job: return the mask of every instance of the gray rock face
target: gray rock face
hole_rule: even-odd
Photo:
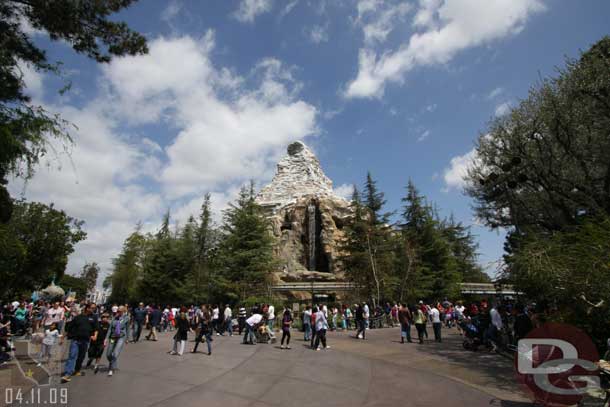
[[[332,182],[322,171],[319,160],[307,146],[298,140],[287,147],[288,155],[282,158],[277,166],[277,171],[271,183],[263,188],[257,196],[257,201],[261,206],[274,211],[292,203],[304,196],[333,196],[333,189]]]
[[[276,281],[326,281],[341,280],[344,275],[340,258],[340,242],[344,237],[343,226],[351,215],[351,211],[349,202],[333,193],[332,182],[323,172],[319,161],[307,146],[301,142],[294,142],[287,147],[288,155],[282,158],[277,167],[277,171],[271,183],[263,188],[257,196],[257,203],[265,209],[271,224],[272,232],[276,239],[275,255],[280,260],[281,270],[275,274]]]

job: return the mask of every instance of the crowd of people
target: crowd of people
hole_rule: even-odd
[[[73,377],[83,375],[83,364],[97,374],[104,352],[108,362],[107,375],[112,376],[117,369],[120,354],[127,343],[138,343],[143,335],[146,340],[157,341],[159,332],[173,332],[173,347],[167,352],[172,355],[184,355],[190,334],[195,343],[190,351],[197,354],[199,345],[205,341],[208,355],[212,354],[213,336],[243,336],[242,343],[276,342],[275,327],[282,331],[280,349],[290,349],[291,333],[296,318],[303,333],[303,340],[314,350],[330,349],[327,343],[327,331],[342,330],[353,330],[355,339],[366,340],[367,330],[385,326],[400,326],[400,343],[423,342],[428,338],[428,327],[432,327],[435,342],[442,342],[442,330],[456,327],[460,334],[477,338],[480,343],[494,349],[502,345],[514,344],[528,333],[537,322],[535,305],[526,306],[512,301],[490,305],[487,301],[477,301],[465,305],[460,301],[453,303],[445,299],[441,302],[420,302],[410,305],[397,303],[371,306],[367,303],[348,305],[328,306],[323,304],[307,306],[294,317],[292,309],[286,308],[278,316],[272,304],[256,304],[251,307],[216,304],[203,304],[199,306],[161,306],[141,303],[135,306],[113,304],[101,306],[84,301],[76,302],[15,301],[0,308],[0,362],[5,363],[10,359],[11,336],[29,336],[40,343],[39,365],[47,364],[64,342],[69,341],[63,372],[62,381],[67,382]]]

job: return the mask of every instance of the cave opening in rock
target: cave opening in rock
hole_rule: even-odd
[[[305,265],[309,271],[329,272],[329,263],[327,254],[324,251],[321,237],[322,233],[322,216],[318,204],[312,200],[307,207],[305,220],[306,224],[305,245]]]

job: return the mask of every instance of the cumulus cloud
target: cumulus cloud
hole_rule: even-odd
[[[519,33],[532,15],[546,9],[542,0],[420,0],[413,24],[416,30],[407,41],[403,43],[395,50],[386,50],[382,52],[367,44],[359,52],[357,77],[346,86],[345,96],[349,98],[366,98],[381,97],[388,82],[402,83],[406,74],[416,67],[429,65],[446,64],[458,53],[464,50],[489,43]]]
[[[450,166],[444,170],[443,177],[445,184],[444,192],[448,192],[453,189],[458,190],[462,190],[466,185],[465,177],[467,174],[468,170],[475,162],[477,158],[475,149],[473,149],[464,155],[453,157],[450,162]]]
[[[293,0],[284,6],[284,8],[280,11],[279,16],[280,19],[291,13],[294,8],[298,5],[299,1],[300,0]]]
[[[87,261],[97,261],[106,273],[111,267],[111,258],[117,255],[125,238],[140,220],[147,230],[154,230],[164,210],[170,209],[176,222],[184,222],[190,214],[197,216],[205,192],[211,191],[216,220],[220,221],[220,212],[235,196],[239,186],[250,179],[263,180],[270,178],[277,159],[289,142],[316,134],[317,109],[298,96],[302,85],[295,77],[295,69],[274,58],[262,59],[241,77],[229,67],[214,66],[211,54],[215,45],[214,33],[209,32],[201,38],[186,36],[169,38],[159,37],[149,41],[150,54],[118,58],[100,68],[98,95],[83,106],[44,106],[50,111],[56,111],[78,127],[73,134],[75,143],[69,154],[63,153],[62,146],[55,146],[56,153],[44,158],[37,173],[25,188],[26,199],[54,203],[70,215],[86,221],[87,242],[78,244],[67,269],[74,273]],[[17,179],[9,185],[15,196],[25,189]]]
[[[357,8],[358,14],[355,22],[362,27],[365,43],[372,44],[385,41],[390,33],[393,31],[396,25],[404,21],[405,17],[412,7],[408,2],[402,1],[389,1],[385,2],[381,0],[360,0],[357,4]]]
[[[270,11],[272,7],[272,0],[241,0],[238,9],[232,14],[238,21],[246,23],[252,23],[256,17],[260,15]]]

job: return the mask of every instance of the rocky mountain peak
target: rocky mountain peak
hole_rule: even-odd
[[[260,205],[268,207],[279,208],[294,202],[299,198],[305,196],[333,196],[333,192],[332,181],[325,175],[315,154],[302,142],[296,141],[287,146],[287,155],[282,158],[277,165],[276,173],[271,183],[264,187],[257,196],[257,201]]]

